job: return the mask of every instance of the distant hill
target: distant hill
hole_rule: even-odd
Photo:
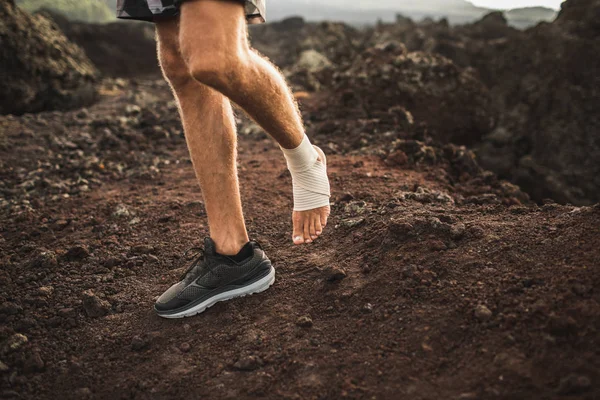
[[[292,15],[299,15],[309,20],[336,20],[356,24],[371,24],[378,20],[392,21],[398,13],[416,20],[427,18],[435,19],[446,18],[453,24],[459,24],[471,22],[480,18],[493,10],[476,6],[465,0],[426,0],[417,2],[401,0],[380,0],[376,1],[368,0],[348,2],[347,0],[330,0],[326,2],[319,0],[288,0],[268,3],[267,15],[269,20],[279,20]],[[540,7],[532,7],[506,11],[505,15],[510,24],[518,28],[525,28],[536,24],[540,21],[552,21],[558,13],[551,9]]]
[[[450,23],[455,24],[469,23],[481,18],[492,10],[486,8],[478,7],[465,0],[424,0],[416,2],[405,0],[355,0],[350,2],[346,0],[287,0],[276,1],[270,0],[267,5],[267,17],[269,21],[276,21],[296,14],[312,21],[328,20],[343,21],[347,23],[359,25],[372,24],[378,20],[391,21],[395,19],[396,14],[401,14],[415,20],[447,18]],[[41,8],[47,8],[65,15],[70,19],[88,22],[107,22],[115,20],[114,11],[116,4],[116,0],[17,0],[17,4],[31,12]],[[510,10],[505,13],[510,24],[521,29],[534,25],[540,21],[549,21],[554,19],[557,14],[554,10],[541,7],[532,7]]]
[[[513,9],[505,12],[505,15],[510,24],[521,29],[530,27],[542,21],[552,22],[558,14],[558,12],[549,8],[539,7],[528,7],[526,8]]]
[[[288,0],[279,2],[272,2],[268,4],[267,14],[269,20],[279,20],[291,15],[299,15],[309,20],[334,20],[357,24],[368,24],[373,23],[379,19],[386,21],[394,21],[396,13],[400,13],[413,19],[420,20],[424,18],[432,18],[437,19],[446,17],[452,23],[464,23],[479,19],[491,10],[477,7],[464,0],[430,0],[415,2],[394,0],[362,1],[328,0],[327,2],[315,0]]]
[[[23,9],[29,12],[34,12],[41,9],[47,9],[61,14],[72,20],[86,22],[109,22],[114,20],[115,15],[114,10],[109,7],[104,1],[92,0],[16,0],[15,3]]]

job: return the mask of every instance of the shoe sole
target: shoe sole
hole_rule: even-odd
[[[247,286],[218,294],[202,302],[187,310],[172,314],[157,314],[161,317],[169,319],[175,319],[194,316],[203,312],[214,305],[219,302],[230,300],[236,298],[254,294],[262,292],[268,289],[275,281],[275,270],[272,265],[269,274],[257,281]]]

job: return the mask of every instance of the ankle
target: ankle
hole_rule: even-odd
[[[214,242],[217,253],[222,255],[231,256],[238,254],[245,244],[249,242],[248,236],[241,236],[238,238],[233,238],[229,236],[221,238],[210,235]]]

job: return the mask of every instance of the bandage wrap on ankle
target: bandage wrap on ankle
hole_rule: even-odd
[[[292,176],[293,185],[294,211],[304,211],[322,207],[329,205],[330,191],[330,187],[326,169],[325,160],[318,161],[319,154],[312,145],[306,135],[301,144],[295,149],[282,149],[287,162],[287,166]]]

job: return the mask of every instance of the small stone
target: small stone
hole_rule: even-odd
[[[75,391],[76,398],[81,399],[88,399],[92,397],[92,392],[89,388],[85,387],[84,388],[80,388]]]
[[[313,321],[310,316],[305,316],[300,316],[296,321],[296,325],[305,328],[309,328],[313,326]]]
[[[105,260],[104,260],[102,264],[107,268],[113,268],[121,264],[121,260],[119,258],[115,257],[111,257]]]
[[[69,224],[70,222],[66,220],[62,219],[56,221],[52,224],[51,225],[51,229],[55,231],[61,231],[65,229]]]
[[[186,353],[190,351],[191,347],[190,343],[184,342],[180,344],[179,349],[184,353]]]
[[[30,267],[35,268],[49,268],[56,267],[58,264],[57,258],[55,253],[51,251],[42,251],[30,262]]]
[[[142,220],[138,217],[135,217],[129,221],[129,225],[131,225],[131,226],[139,224],[141,221]]]
[[[339,202],[348,202],[354,199],[354,196],[350,193],[346,193],[341,197],[339,198]],[[361,163],[365,164],[361,161],[360,163]],[[360,166],[362,166],[361,164]],[[356,164],[355,165],[356,167]]]
[[[421,346],[422,349],[427,352],[433,352],[433,350],[432,346],[425,342],[423,342]]]
[[[339,226],[342,227],[349,228],[353,228],[358,226],[362,224],[365,220],[364,218],[351,218],[349,219],[343,219],[339,222]]]
[[[137,105],[133,104],[129,104],[125,106],[125,113],[128,115],[137,115],[141,113],[141,108]]]
[[[75,309],[71,308],[62,308],[58,310],[58,315],[64,318],[72,318],[76,317],[76,313]]]
[[[77,118],[82,119],[88,118],[90,115],[90,114],[88,110],[89,109],[83,108],[77,112],[76,115]]]
[[[435,251],[437,251],[446,250],[447,248],[446,244],[441,240],[432,240],[430,244],[430,248]]]
[[[155,251],[154,247],[153,246],[142,244],[144,245],[137,245],[132,247],[129,253],[131,255],[140,255],[149,254]]]
[[[365,313],[372,313],[373,311],[373,305],[371,303],[367,303],[363,306],[362,311]]]
[[[330,267],[325,270],[325,273],[327,281],[331,282],[340,281],[347,277],[347,274],[345,270],[339,267]]]
[[[406,154],[406,153],[401,150],[395,150],[389,154],[385,160],[385,163],[390,166],[401,166],[407,164],[409,160],[407,155]]]
[[[84,245],[76,245],[72,247],[71,247],[64,256],[67,260],[71,261],[75,261],[82,260],[86,258],[90,255],[89,249]]]
[[[301,52],[296,63],[295,67],[302,70],[306,70],[310,72],[316,72],[328,67],[329,67],[333,64],[328,60],[326,56],[312,49]]]
[[[9,368],[4,362],[0,361],[0,373],[8,372]]]
[[[113,216],[121,218],[131,216],[131,213],[124,204],[118,204],[116,208],[114,212],[113,211]]]
[[[487,321],[492,318],[492,312],[489,308],[484,305],[479,305],[475,308],[474,313],[475,317],[480,321]]]
[[[94,294],[92,290],[88,290],[83,292],[82,296],[83,298],[83,307],[86,313],[89,317],[94,318],[105,316],[109,311],[111,307],[110,303],[106,301],[101,299]]]
[[[461,239],[465,235],[466,231],[466,227],[465,224],[461,223],[457,223],[457,224],[452,225],[450,229],[450,235],[452,239],[457,240]]]
[[[149,342],[144,338],[138,335],[137,335],[132,338],[131,345],[131,349],[134,351],[140,351],[148,347],[149,347]]]
[[[235,368],[239,370],[246,371],[252,371],[257,369],[264,365],[263,361],[257,356],[249,355],[251,356],[246,356],[239,359],[233,366]]]
[[[24,335],[19,333],[16,333],[7,339],[3,349],[3,352],[7,353],[8,352],[15,351],[19,350],[22,346],[28,342],[28,338]]]
[[[37,292],[38,296],[49,297],[54,292],[54,288],[51,286],[43,286],[39,288],[38,288]]]
[[[556,393],[563,395],[569,395],[580,394],[585,392],[589,390],[591,386],[591,381],[589,377],[574,374],[570,374],[561,380],[558,388]]]

